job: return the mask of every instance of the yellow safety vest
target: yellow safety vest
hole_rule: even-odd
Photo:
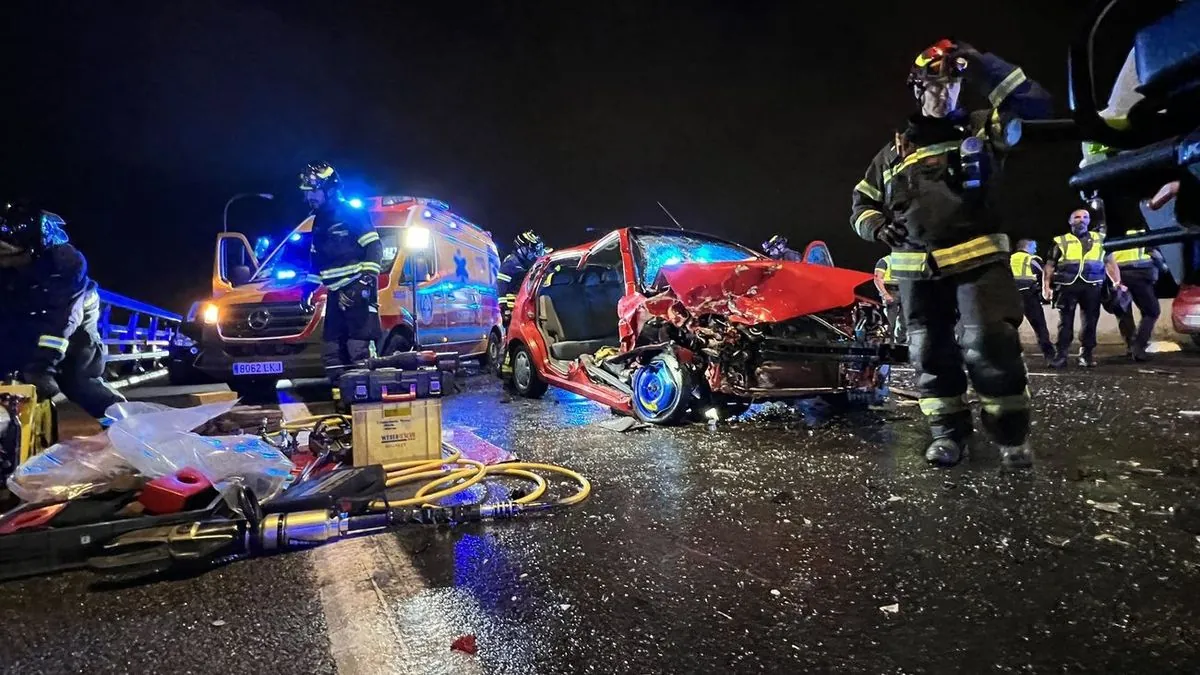
[[[1148,251],[1143,246],[1138,248],[1115,251],[1112,254],[1114,261],[1122,268],[1141,268],[1153,266],[1153,261]],[[1132,235],[1141,233],[1146,231],[1143,229],[1126,230],[1126,235]]]
[[[885,286],[896,285],[892,273],[890,255],[882,258],[878,261],[875,268],[877,271],[882,270],[883,274],[882,279]]]
[[[1034,282],[1037,278],[1034,272],[1032,262],[1037,257],[1024,251],[1019,251],[1014,253],[1010,257],[1010,266],[1014,279],[1019,282]]]
[[[1060,235],[1054,239],[1063,255],[1055,267],[1055,280],[1059,283],[1069,284],[1079,279],[1090,284],[1101,284],[1105,278],[1103,241],[1105,235],[1094,231],[1091,235],[1091,245],[1087,252],[1083,250],[1082,240],[1072,234]]]

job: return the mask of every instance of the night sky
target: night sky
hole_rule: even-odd
[[[304,215],[294,176],[312,158],[332,161],[360,194],[400,193],[434,196],[494,233],[503,252],[520,228],[539,229],[553,247],[577,244],[615,226],[668,223],[654,202],[661,200],[685,226],[757,245],[773,232],[784,232],[798,248],[814,237],[827,240],[839,265],[868,269],[884,250],[854,237],[848,222],[850,193],[871,158],[914,107],[903,81],[914,54],[942,36],[953,36],[1019,64],[1052,92],[1058,113],[1067,114],[1065,53],[1079,0],[1009,0],[986,11],[980,3],[821,3],[834,19],[818,19],[804,2],[375,2],[236,2],[6,2],[0,50],[5,66],[0,196],[33,198],[62,215],[102,286],[180,311],[205,294],[223,205],[234,192],[274,192],[274,202],[240,201],[230,211],[230,228],[256,234],[284,232]],[[1065,186],[1079,149],[1069,145],[1026,149],[1009,164],[1014,198],[1006,211],[1014,233],[1055,234],[1079,199]]]

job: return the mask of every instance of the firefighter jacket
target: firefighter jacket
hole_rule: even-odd
[[[993,260],[1008,258],[1009,238],[1002,233],[995,203],[1004,160],[1018,138],[1014,118],[1041,119],[1050,115],[1049,98],[1042,88],[1019,69],[988,53],[972,60],[968,67],[969,81],[979,86],[987,96],[992,108],[969,113],[959,112],[943,119],[914,115],[903,132],[897,132],[894,142],[883,147],[871,162],[864,177],[853,189],[851,223],[858,236],[871,241],[886,222],[893,221],[905,226],[910,240],[891,257],[891,273],[898,279],[930,278],[964,271]]]
[[[27,374],[54,376],[56,366],[62,361],[67,351],[69,339],[81,323],[85,301],[98,304],[96,285],[88,276],[86,259],[70,244],[57,244],[49,247],[25,266],[0,269],[0,339],[1,359],[5,370],[20,370]]]
[[[319,210],[314,214],[312,229],[310,271],[306,279],[310,284],[323,284],[331,291],[336,291],[348,285],[364,273],[377,275],[381,272],[382,246],[379,236],[371,224],[367,212],[340,204]]]
[[[528,266],[525,260],[515,254],[509,254],[503,261],[497,275],[498,289],[500,304],[511,308],[515,302],[516,296],[528,272]]]

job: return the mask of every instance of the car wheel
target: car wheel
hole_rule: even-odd
[[[379,356],[389,356],[413,350],[413,343],[411,335],[401,330],[397,330],[389,334],[383,345],[383,349]]]
[[[673,354],[665,353],[654,357],[650,362],[638,368],[634,373],[632,379],[632,405],[635,416],[643,422],[660,425],[669,425],[679,423],[686,415],[690,404],[692,384],[691,372],[681,366]]]
[[[502,338],[499,331],[494,330],[489,333],[486,350],[481,366],[485,372],[489,372],[498,377],[500,377],[503,358],[502,353]]]
[[[533,357],[525,345],[518,344],[512,351],[512,379],[513,387],[519,395],[529,398],[539,398],[547,391],[547,384],[539,376],[534,365]]]

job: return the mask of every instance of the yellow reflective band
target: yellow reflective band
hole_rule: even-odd
[[[317,172],[316,175],[320,178],[324,179],[330,177],[334,173],[334,169],[330,166],[326,166],[325,168]]]
[[[919,149],[906,157],[901,164],[889,169],[885,170],[883,178],[885,186],[893,177],[908,167],[923,159],[934,156],[940,155],[957,149],[959,145],[959,141],[951,141],[932,145]]]
[[[975,238],[958,245],[932,251],[932,256],[939,267],[948,267],[981,257],[998,253],[1008,253],[1010,249],[1009,240],[1006,234],[993,234]]]
[[[60,337],[49,335],[41,335],[38,341],[38,347],[48,348],[56,351],[60,353],[65,353],[68,345],[68,341]]]
[[[506,274],[502,273],[497,273],[497,279],[503,281],[508,282],[512,280],[512,277]]]
[[[988,96],[989,101],[993,106],[997,107],[1017,88],[1026,81],[1026,76],[1021,68],[1015,68]]]
[[[320,276],[325,280],[336,278],[349,274],[355,273],[361,270],[361,263],[357,263],[355,264],[321,271]]]
[[[336,291],[347,286],[355,280],[355,277],[347,277],[328,285],[329,290]]]
[[[878,202],[883,202],[883,197],[882,192],[866,181],[862,179],[855,187],[855,189],[870,198]]]
[[[320,276],[315,274],[308,274],[305,278],[306,282],[313,283],[320,283],[322,280]]]
[[[868,209],[863,212],[855,221],[853,225],[855,230],[857,231],[862,223],[869,217],[873,215],[883,216],[882,212],[872,209]]]
[[[889,267],[894,272],[909,272],[924,273],[927,269],[927,254],[923,252],[896,251],[889,255]]]
[[[919,67],[924,67],[933,61],[932,57],[929,57],[922,53],[917,56],[915,60],[915,64]]]
[[[361,265],[361,271],[366,272],[381,273],[381,267],[378,263],[370,262],[362,262]]]
[[[963,395],[948,397],[924,397],[919,399],[919,405],[922,413],[927,416],[946,415],[968,410],[967,404]]]
[[[369,244],[380,240],[379,236],[376,232],[372,231],[365,234],[361,236],[358,240],[358,244],[361,246],[365,246]]]
[[[998,397],[991,397],[980,395],[980,400],[984,411],[989,414],[994,415],[998,415],[1008,412],[1013,412],[1025,410],[1029,409],[1031,395],[1027,387],[1024,392],[1020,394]]]

